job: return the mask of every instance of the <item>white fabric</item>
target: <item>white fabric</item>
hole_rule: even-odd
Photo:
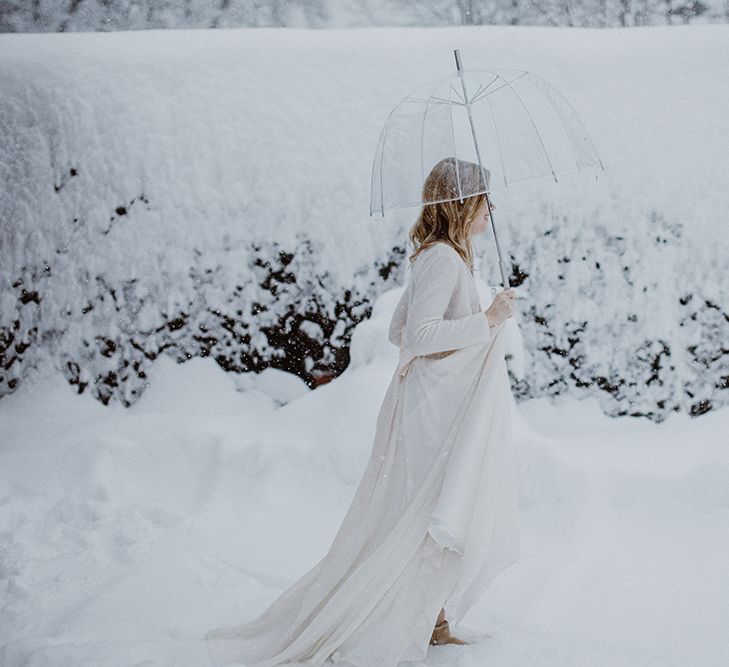
[[[272,667],[280,664],[301,663],[315,667],[325,662],[362,667],[394,667],[401,662],[422,660],[426,655],[433,626],[442,606],[452,626],[460,621],[496,575],[519,558],[520,545],[516,484],[510,440],[510,394],[504,356],[504,324],[489,329],[472,275],[456,251],[448,245],[440,243],[423,251],[413,264],[411,277],[391,320],[389,338],[401,348],[400,360],[378,414],[374,444],[367,465],[350,506],[326,556],[274,600],[261,615],[245,624],[210,630],[206,636],[211,657],[217,666],[239,661],[250,667]]]

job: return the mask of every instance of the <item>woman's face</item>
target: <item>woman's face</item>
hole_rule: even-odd
[[[486,230],[491,219],[487,200],[484,198],[484,202],[478,210],[471,225],[471,235],[480,234]],[[491,210],[495,210],[495,207],[491,201]]]

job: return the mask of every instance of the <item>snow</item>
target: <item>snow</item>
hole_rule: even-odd
[[[588,0],[567,4],[518,2],[484,4],[435,0],[425,3],[412,0],[290,0],[264,3],[242,0],[211,3],[206,0],[187,0],[183,3],[165,2],[141,4],[136,0],[116,0],[112,3],[95,0],[77,0],[73,3],[60,3],[53,0],[35,0],[31,3],[6,4],[0,17],[0,31],[36,32],[136,30],[154,28],[223,28],[276,26],[294,28],[344,28],[374,26],[439,26],[465,23],[467,11],[475,24],[546,25],[610,27],[690,22],[694,24],[726,21],[726,10],[722,0],[706,0],[700,4],[672,5],[637,3],[621,4],[621,0]]]
[[[729,186],[728,27],[716,25],[611,31],[500,27],[331,31],[239,30],[0,36],[0,328],[7,334],[18,320],[32,345],[6,375],[21,380],[0,401],[0,665],[206,666],[205,630],[250,619],[325,553],[348,506],[370,451],[378,409],[397,360],[385,332],[405,274],[383,282],[374,263],[402,241],[417,212],[400,210],[384,219],[368,219],[370,159],[387,112],[418,82],[453,70],[453,48],[460,48],[465,65],[526,68],[556,85],[583,117],[608,170],[595,183],[577,175],[558,184],[541,181],[495,195],[500,243],[530,275],[518,290],[512,373],[531,382],[532,399],[513,404],[524,543],[522,560],[499,577],[459,630],[478,644],[431,649],[426,665],[713,667],[729,664],[729,447],[729,394],[717,384],[729,360],[699,366],[684,352],[695,343],[709,356],[725,347],[729,262],[725,196]],[[353,329],[349,367],[339,378],[310,392],[298,378],[271,367],[259,375],[224,373],[212,355],[178,364],[167,353],[148,359],[163,348],[186,360],[202,312],[243,313],[257,354],[275,356],[258,328],[275,322],[293,301],[307,315],[313,306],[331,314],[345,288],[373,312]],[[583,319],[590,323],[577,349],[605,378],[633,381],[617,399],[600,391],[580,401],[560,361],[536,353],[546,345],[561,346]],[[97,349],[113,340],[121,357],[139,360],[146,375],[122,390],[132,407],[76,393],[62,373],[72,361],[85,383],[118,366]],[[268,258],[300,246],[310,238],[313,255],[293,260],[299,281],[273,301],[258,286],[265,269],[253,263],[257,243]],[[478,239],[481,288],[499,284],[492,239]],[[697,420],[670,410],[674,403],[687,408],[686,386],[715,407]],[[660,383],[647,381],[651,359],[636,368],[636,350],[644,343],[663,363]],[[606,417],[628,405],[661,413],[663,423]],[[44,300],[20,304],[19,277]],[[188,328],[168,327],[181,311],[189,311]],[[316,339],[324,330],[311,318],[304,327]],[[269,304],[269,310],[254,315],[253,302]],[[699,309],[709,299],[723,309]]]
[[[729,94],[727,25],[704,25],[611,30],[499,26],[429,29],[284,30],[280,29],[0,35],[0,299],[0,329],[25,349],[0,376],[0,396],[13,390],[36,369],[50,365],[103,401],[135,402],[149,384],[145,376],[160,351],[179,359],[208,353],[230,367],[247,369],[245,359],[265,367],[284,353],[261,329],[280,325],[291,313],[353,326],[381,293],[404,281],[402,249],[417,209],[396,210],[383,219],[368,216],[371,161],[385,117],[408,91],[454,70],[453,49],[459,47],[465,68],[507,67],[528,69],[559,88],[585,121],[607,170],[597,180],[580,173],[553,183],[548,177],[494,193],[501,248],[528,276],[516,291],[524,348],[514,374],[522,379],[517,399],[563,393],[597,396],[606,414],[644,414],[658,421],[674,410],[697,411],[729,404],[729,354],[725,353],[729,284],[729,237],[724,232],[729,171]],[[315,325],[291,332],[312,350],[301,371],[330,365],[345,344],[340,325],[326,342]],[[492,237],[479,238],[480,274],[491,286],[500,284]],[[281,252],[294,254],[288,270],[296,279],[262,287]],[[396,267],[385,280],[379,269],[392,261]],[[214,343],[200,342],[201,328]]]
[[[377,413],[396,363],[395,347],[383,342],[399,290],[388,290],[375,304],[372,317],[355,328],[351,366],[335,381],[301,393],[287,373],[242,374],[237,382],[210,359],[194,359],[182,365],[162,356],[152,368],[149,390],[130,408],[104,407],[87,395],[74,395],[59,375],[26,384],[0,402],[3,465],[0,469],[0,665],[170,665],[196,667],[209,664],[203,637],[208,628],[249,620],[325,554],[344,515],[370,451]],[[431,648],[425,665],[482,665],[563,667],[568,664],[613,667],[723,666],[729,659],[729,570],[729,450],[726,445],[729,409],[716,410],[697,420],[675,413],[662,423],[606,418],[595,399],[564,398],[514,402],[514,441],[523,542],[522,559],[499,576],[458,629],[471,646]]]

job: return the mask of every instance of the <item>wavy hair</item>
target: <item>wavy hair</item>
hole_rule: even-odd
[[[423,202],[435,202],[424,204],[416,223],[409,229],[408,237],[414,249],[409,258],[411,265],[422,251],[438,242],[446,242],[456,250],[468,267],[473,273],[473,253],[471,241],[470,227],[476,215],[486,198],[484,193],[467,196],[460,203],[458,183],[462,193],[477,192],[484,190],[484,179],[481,175],[478,164],[457,159],[453,157],[448,157],[439,161],[431,170],[424,182],[422,196]],[[486,190],[489,189],[490,171],[484,168]]]

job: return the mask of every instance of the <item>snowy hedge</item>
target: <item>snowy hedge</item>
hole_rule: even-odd
[[[515,277],[528,291],[521,328],[529,370],[524,381],[513,377],[515,390],[522,396],[554,395],[569,391],[597,393],[606,412],[612,415],[644,415],[660,422],[670,410],[686,410],[695,416],[729,402],[729,314],[727,299],[727,256],[711,261],[702,237],[701,243],[691,242],[684,224],[670,222],[660,214],[652,211],[646,218],[632,218],[627,225],[610,228],[578,219],[568,224],[561,214],[544,207],[543,219],[547,222],[542,233],[520,241],[518,263],[522,268]],[[695,266],[682,264],[684,252],[701,258]],[[548,281],[551,289],[539,290],[537,281]]]
[[[729,318],[725,196],[729,166],[729,122],[718,100],[729,101],[729,84],[720,69],[702,66],[729,58],[729,30],[720,26],[701,28],[646,31],[514,30],[509,28],[346,31],[313,31],[239,30],[0,36],[0,179],[1,247],[0,394],[11,392],[35,369],[56,368],[77,388],[102,400],[132,404],[145,389],[146,372],[160,353],[180,360],[212,355],[222,367],[235,373],[273,366],[294,372],[315,385],[317,372],[346,368],[351,330],[368,315],[379,294],[405,281],[405,233],[418,211],[399,211],[383,220],[368,216],[370,166],[381,125],[393,105],[418,82],[451,70],[453,45],[460,47],[466,67],[490,62],[533,70],[560,87],[585,119],[608,170],[599,181],[538,182],[494,194],[502,245],[510,256],[524,350],[509,362],[517,398],[567,392],[599,395],[606,413],[644,415],[659,421],[674,409],[698,414],[729,402]],[[499,284],[493,249],[487,238],[478,240],[482,277],[493,286]],[[586,64],[576,67],[571,56],[581,50]],[[626,70],[626,52],[637,66]]]

